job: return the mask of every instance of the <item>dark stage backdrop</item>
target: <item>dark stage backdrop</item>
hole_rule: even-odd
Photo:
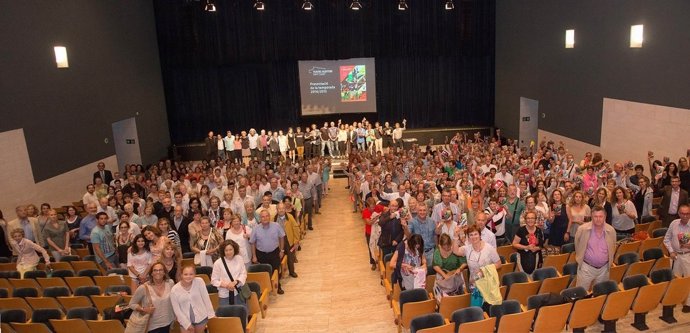
[[[187,0],[154,0],[159,47],[170,130],[172,142],[179,143],[201,140],[207,131],[243,130],[250,127],[276,129],[336,119],[300,116],[300,97],[297,60],[314,60],[371,57],[376,58],[377,114],[343,115],[342,120],[350,122],[363,116],[373,120],[396,121],[407,118],[410,127],[425,127],[475,125],[492,125],[494,113],[494,70],[495,0],[455,1],[455,11],[444,11],[443,0],[408,0],[409,11],[396,11],[397,0],[363,0],[363,10],[353,11],[348,8],[349,0],[312,0],[315,7],[310,13],[300,9],[301,0],[266,1],[266,11],[255,11],[250,0],[216,0],[217,13],[203,12],[203,2]]]

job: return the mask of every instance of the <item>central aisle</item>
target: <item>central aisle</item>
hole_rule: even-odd
[[[309,231],[298,254],[299,261],[296,265],[297,278],[288,277],[282,280],[284,295],[272,296],[265,319],[258,318],[257,333],[293,332],[396,332],[392,311],[385,297],[383,288],[380,284],[378,271],[371,271],[368,262],[368,255],[364,234],[363,222],[359,213],[353,214],[345,179],[331,179],[330,184],[331,191],[324,200],[321,215],[315,215],[314,230]]]

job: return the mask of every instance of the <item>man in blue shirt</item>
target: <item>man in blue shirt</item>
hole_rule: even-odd
[[[436,223],[428,217],[427,210],[428,210],[427,205],[423,204],[418,206],[417,211],[417,216],[409,221],[406,227],[403,223],[403,228],[407,239],[413,234],[417,234],[421,235],[424,242],[424,252],[427,259],[427,263],[431,263],[433,260],[433,255],[436,244],[436,238],[435,229]]]
[[[261,224],[253,229],[249,242],[252,246],[252,263],[257,263],[270,264],[273,271],[277,270],[280,277],[281,261],[284,255],[284,243],[285,233],[282,227],[277,223],[271,221],[270,214],[267,210],[263,210],[260,214]],[[284,294],[280,282],[278,282],[278,294]]]
[[[90,253],[94,254],[91,239],[91,233],[93,229],[96,225],[96,214],[98,209],[96,203],[90,203],[85,206],[88,215],[83,218],[80,224],[79,231],[79,239],[87,243],[88,248]]]

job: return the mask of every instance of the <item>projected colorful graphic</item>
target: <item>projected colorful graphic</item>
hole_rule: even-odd
[[[341,90],[340,94],[341,98],[341,102],[360,102],[367,101],[366,72],[366,65],[349,65],[347,66],[340,66],[340,80]]]

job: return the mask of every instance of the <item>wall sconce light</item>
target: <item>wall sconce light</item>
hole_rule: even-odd
[[[565,31],[565,48],[574,48],[575,40],[575,30],[573,29],[569,29]]]
[[[630,47],[633,48],[641,48],[643,43],[644,38],[643,33],[643,25],[633,25],[632,27],[631,25],[630,36]]]
[[[68,58],[67,54],[66,47],[62,46],[56,46],[54,47],[55,59],[57,67],[58,68],[69,68]]]

